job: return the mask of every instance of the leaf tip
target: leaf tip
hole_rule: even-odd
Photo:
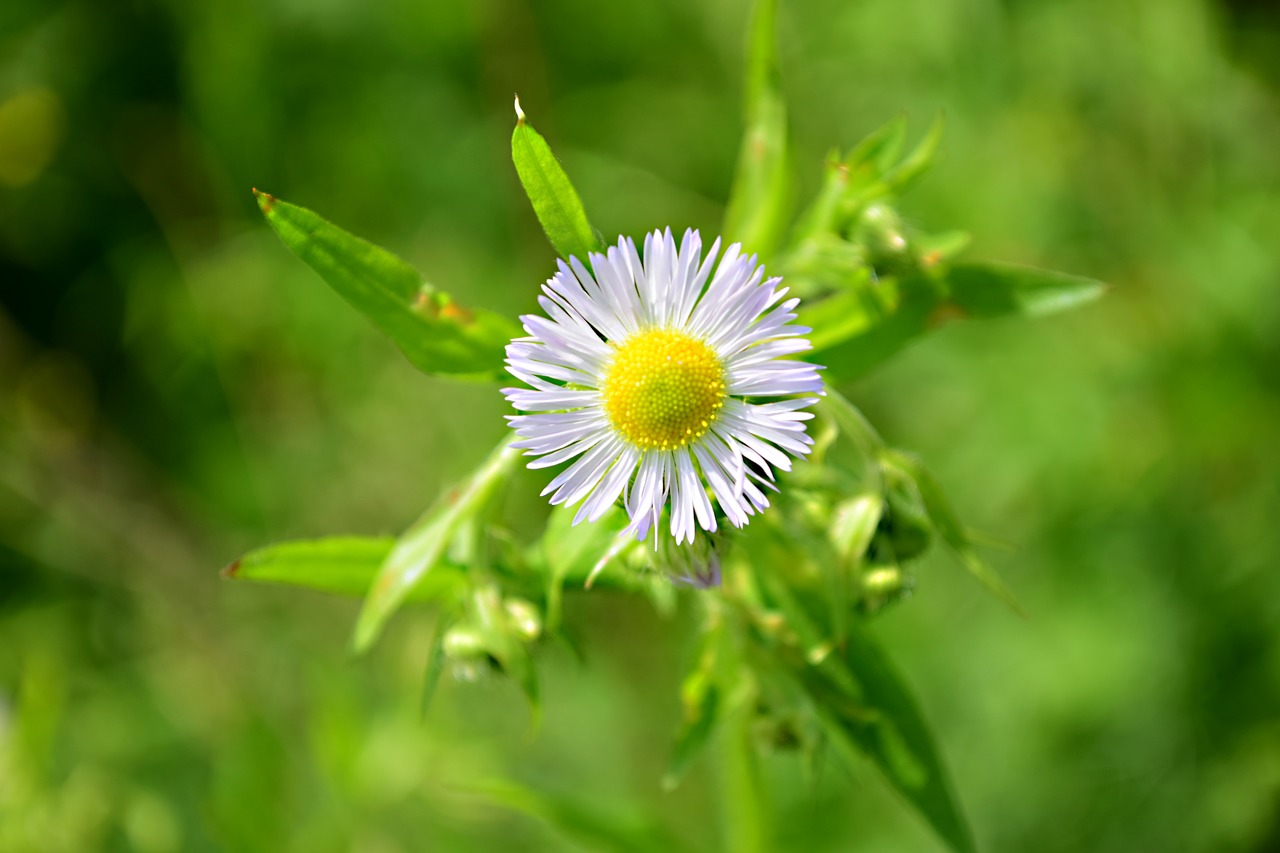
[[[517,123],[522,125],[525,121],[525,114],[521,106],[518,93],[514,95],[514,108],[517,118]]]
[[[253,187],[252,191],[258,202],[260,208],[264,214],[269,214],[277,200],[273,195],[259,190]]]
[[[223,578],[232,579],[237,578],[242,564],[242,560],[237,559],[223,569],[220,574]]]

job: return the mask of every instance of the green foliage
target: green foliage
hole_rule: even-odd
[[[574,257],[589,267],[588,253],[603,251],[602,241],[587,219],[582,202],[567,175],[545,140],[527,121],[517,98],[516,107],[518,119],[512,135],[512,158],[521,182],[538,219],[553,247],[565,260]]]
[[[0,109],[0,689],[0,850],[375,849],[964,849],[970,821],[985,851],[1258,850],[1275,848],[1278,575],[1274,454],[1277,189],[1274,16],[1263,4],[995,4],[957,15],[957,6],[762,3],[749,26],[744,144],[726,76],[741,48],[739,13],[669,1],[582,8],[500,1],[479,18],[455,0],[379,8],[338,0],[308,10],[138,3],[107,16],[87,0],[14,0],[2,14],[12,62]],[[501,377],[501,347],[547,269],[503,153],[503,91],[538,91],[575,144],[573,200],[622,233],[694,223],[707,238],[728,199],[726,234],[742,238],[800,297],[816,360],[877,427],[833,394],[817,409],[815,458],[784,476],[769,512],[722,537],[724,588],[676,592],[650,548],[618,541],[620,514],[586,526],[536,500],[541,474],[520,471],[450,535],[375,650],[353,664],[341,640],[352,602],[369,588],[421,496],[471,481],[458,460],[478,460],[502,410],[494,389],[435,377]],[[278,249],[243,190],[256,180],[285,185],[430,260],[433,289],[418,318],[419,275],[351,237],[277,219],[326,278],[430,375],[391,368],[338,300],[316,299],[314,273]],[[986,560],[1010,572],[1033,625],[981,605],[968,576],[943,570],[951,556],[1006,599]],[[214,571],[245,544],[325,530],[371,531],[372,537],[289,542],[252,552],[221,586]],[[977,255],[1086,270],[1117,284],[1100,303],[1098,282],[966,257],[968,234]],[[497,307],[492,335],[453,323],[472,303]],[[989,554],[968,523],[1009,532],[1016,555]],[[588,218],[561,213],[558,228],[595,245]],[[530,733],[522,692],[541,701],[541,727]],[[1039,317],[1090,302],[1077,316]]]
[[[462,307],[447,294],[429,285],[411,266],[388,252],[333,225],[312,212],[255,190],[262,213],[284,243],[356,309],[395,342],[414,366],[428,374],[492,380],[502,375],[503,348],[518,329],[510,320],[487,310]]]

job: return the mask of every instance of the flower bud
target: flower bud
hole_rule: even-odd
[[[542,628],[542,619],[538,609],[531,603],[521,598],[511,598],[504,602],[504,609],[517,635],[525,642],[532,642],[540,636]]]

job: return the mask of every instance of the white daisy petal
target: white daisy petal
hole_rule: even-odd
[[[671,228],[644,235],[642,256],[633,240],[623,237],[603,252],[559,262],[537,301],[544,314],[521,317],[526,334],[507,345],[507,368],[524,386],[502,390],[519,415],[507,416],[533,469],[570,463],[543,490],[553,504],[579,505],[573,523],[594,521],[619,502],[629,515],[628,533],[643,541],[667,513],[665,528],[677,545],[693,544],[699,530],[715,532],[720,516],[739,528],[770,504],[764,490],[776,490],[774,470],[789,471],[792,457],[806,456],[813,442],[806,432],[807,409],[822,393],[821,368],[791,358],[810,349],[806,329],[794,324],[798,301],[735,243],[722,251],[719,238],[704,253],[700,234],[689,228],[677,243]]]

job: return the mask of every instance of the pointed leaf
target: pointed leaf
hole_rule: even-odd
[[[513,321],[490,311],[460,307],[449,295],[429,286],[413,268],[394,255],[331,224],[313,212],[254,190],[263,214],[284,243],[358,311],[394,341],[413,365],[427,374],[492,379],[503,376],[504,346],[520,331]]]
[[[977,318],[991,318],[1017,314],[1040,316],[1076,307],[1095,300],[1104,294],[1107,288],[1105,284],[1094,279],[1018,265],[991,263],[955,264],[945,275],[950,289],[950,301],[968,315]]]
[[[519,177],[537,217],[553,247],[564,258],[576,257],[585,265],[589,266],[588,253],[602,251],[602,244],[588,220],[581,199],[545,139],[527,122],[517,99],[516,106],[518,120],[512,136],[512,157]]]
[[[367,650],[377,638],[387,620],[431,571],[437,567],[460,525],[475,514],[510,471],[518,457],[518,451],[511,448],[509,440],[504,440],[453,497],[442,500],[400,538],[381,566],[358,619],[353,646],[358,653]]]
[[[900,194],[925,172],[932,163],[941,139],[944,125],[943,116],[939,113],[922,139],[908,156],[884,174],[884,181],[896,194]]]
[[[848,633],[845,660],[862,690],[861,699],[876,715],[869,720],[863,715],[845,716],[836,708],[823,708],[830,721],[829,734],[850,736],[876,764],[891,783],[957,853],[967,853],[974,850],[973,840],[930,730],[911,691],[874,639],[859,622],[853,622]]]
[[[381,565],[395,545],[395,539],[387,537],[334,537],[325,539],[294,541],[274,544],[252,551],[225,569],[223,574],[226,578],[301,587],[345,596],[362,597],[366,595]],[[435,598],[457,588],[462,579],[461,570],[452,565],[433,575],[431,583],[415,588],[413,597],[420,599]]]
[[[899,158],[905,141],[908,122],[905,114],[899,114],[882,126],[873,131],[861,140],[849,153],[846,162],[852,170],[860,176],[860,183],[879,178],[887,172]]]
[[[780,86],[776,57],[776,26],[777,0],[757,0],[749,34],[745,113],[746,127],[725,215],[724,234],[727,240],[742,243],[746,251],[766,257],[773,251],[785,226],[787,198],[789,187],[788,164],[787,113]]]
[[[964,568],[997,597],[1018,614],[1025,618],[1027,614],[1010,587],[1004,581],[978,554],[970,538],[942,489],[933,476],[915,456],[886,449],[883,456],[886,464],[892,465],[912,479],[919,491],[930,520],[943,540],[953,549]]]

